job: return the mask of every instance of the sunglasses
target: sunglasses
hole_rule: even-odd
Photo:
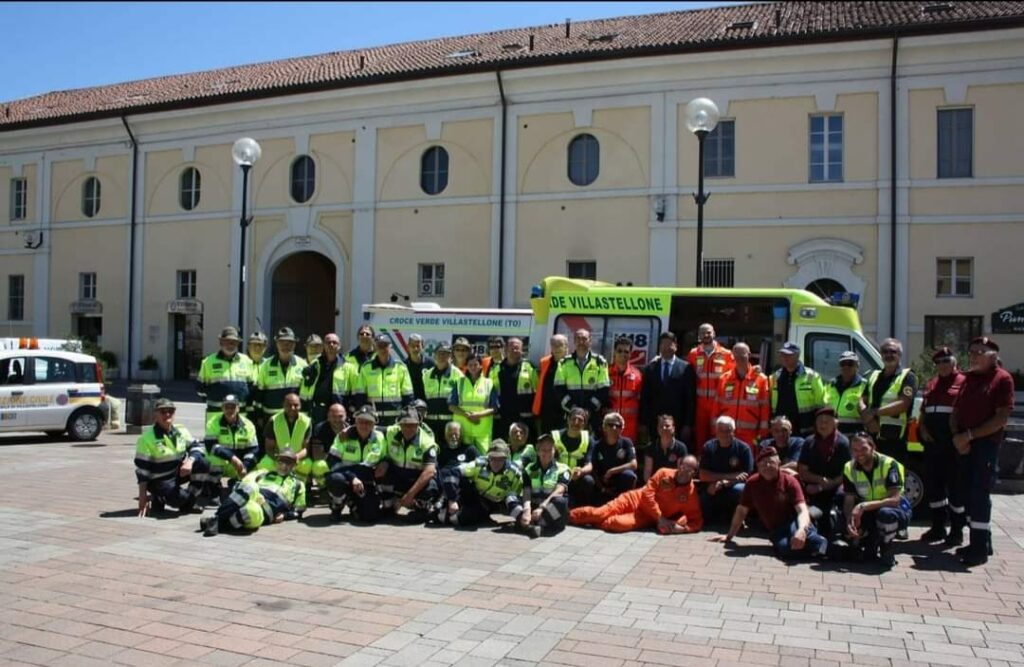
[[[842,367],[849,367],[856,366],[856,362],[849,361],[845,361],[838,364]]]

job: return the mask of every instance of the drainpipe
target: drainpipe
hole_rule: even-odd
[[[135,270],[135,254],[137,221],[136,212],[137,178],[138,150],[138,143],[126,120],[126,116],[122,115],[121,119],[130,140],[132,148],[132,168],[130,208],[129,268],[128,287],[127,322],[127,374],[126,381],[130,384],[132,379],[133,367],[133,333],[135,329],[134,316]]]
[[[889,334],[891,338],[896,336],[897,256],[897,152],[897,77],[898,34],[894,33],[893,38],[890,83],[890,169],[891,173],[890,204],[890,310]]]
[[[499,201],[499,242],[498,275],[499,288],[497,305],[499,309],[504,307],[503,300],[504,276],[504,259],[505,241],[504,237],[506,217],[505,207],[506,203],[506,161],[507,139],[507,102],[500,70],[495,70],[501,105],[501,118],[500,133],[501,137],[500,150],[500,178]]]

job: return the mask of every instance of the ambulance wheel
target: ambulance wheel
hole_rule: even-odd
[[[96,440],[101,432],[103,423],[102,416],[98,409],[89,407],[81,409],[72,414],[68,421],[67,432],[71,440],[79,442],[90,441]]]
[[[925,482],[917,470],[907,467],[905,470],[905,483],[904,494],[911,506],[915,509],[922,501],[925,494]]]

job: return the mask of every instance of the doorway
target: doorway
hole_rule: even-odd
[[[190,380],[196,378],[203,358],[203,314],[179,314],[171,314],[173,337],[173,380]]]
[[[273,271],[271,285],[271,327],[267,334],[272,339],[277,330],[284,326],[292,327],[299,342],[297,349],[304,357],[304,341],[312,332],[321,336],[334,331],[338,307],[336,301],[336,266],[330,259],[316,252],[306,251],[290,255],[278,264]]]

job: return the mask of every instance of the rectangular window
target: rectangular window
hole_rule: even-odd
[[[12,178],[10,182],[10,218],[12,221],[25,219],[27,215],[27,203],[28,191],[26,178]]]
[[[971,340],[982,335],[982,316],[925,316],[925,342],[933,349],[938,347],[947,346],[958,353],[965,353]]]
[[[843,178],[843,116],[839,114],[822,114],[810,116],[810,165],[809,182],[841,182]]]
[[[715,129],[706,137],[704,144],[704,160],[705,176],[710,177],[735,177],[735,171],[735,120],[725,120],[719,122]]]
[[[704,287],[734,287],[734,259],[705,259],[702,266],[702,278]]]
[[[969,178],[973,176],[973,109],[938,109],[937,135],[937,178]]]
[[[423,297],[443,297],[445,293],[444,281],[445,279],[445,265],[442,263],[438,264],[419,264],[419,279],[418,296]]]
[[[79,274],[79,300],[95,300],[97,297],[97,274],[94,272],[84,272]]]
[[[189,299],[196,298],[196,288],[197,274],[196,270],[179,270],[177,273],[177,298],[182,299]]]
[[[937,258],[937,282],[936,295],[940,297],[971,297],[973,293],[973,258]]]
[[[24,275],[8,275],[8,300],[7,319],[11,321],[20,321],[24,319],[25,286]]]
[[[567,261],[567,270],[566,275],[570,278],[596,280],[596,261]]]

